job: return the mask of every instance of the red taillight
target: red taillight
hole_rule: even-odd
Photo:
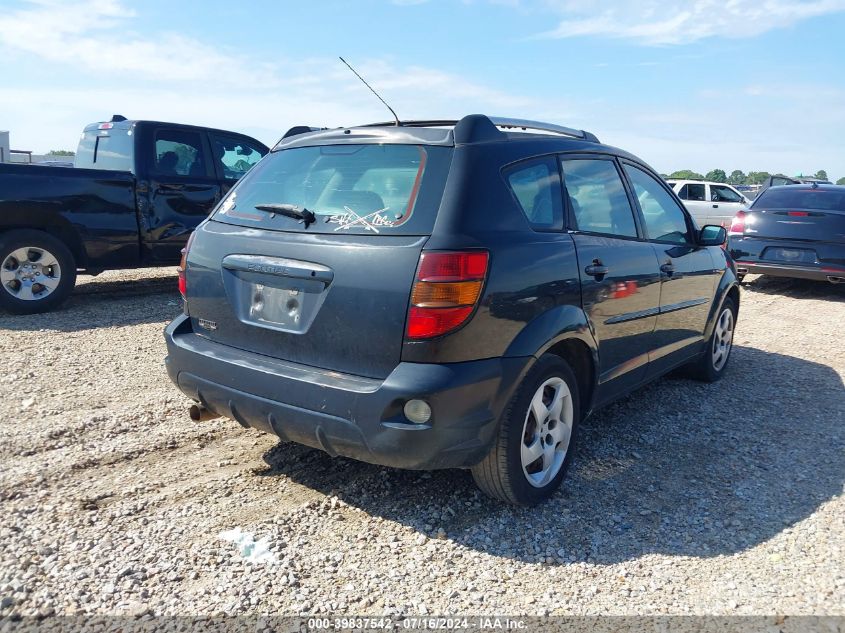
[[[746,226],[746,222],[747,212],[743,210],[739,210],[736,214],[732,222],[729,230],[729,234],[744,234]]]
[[[178,269],[178,287],[183,299],[187,300],[187,284],[186,280],[187,258],[195,234],[193,231],[188,239],[185,247],[181,251],[181,260]]]
[[[448,333],[463,324],[473,311],[480,297],[483,283],[487,273],[489,255],[484,251],[465,252],[428,252],[421,255],[412,295],[405,336],[410,339],[423,339],[436,337]]]

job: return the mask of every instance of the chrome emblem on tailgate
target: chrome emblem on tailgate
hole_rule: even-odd
[[[217,323],[214,321],[199,318],[198,321],[198,325],[204,329],[213,331],[217,329]]]

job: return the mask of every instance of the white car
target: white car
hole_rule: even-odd
[[[732,219],[738,211],[747,209],[752,202],[732,186],[724,183],[693,180],[680,180],[670,179],[666,181],[681,199],[688,210],[700,227],[708,224],[715,225],[730,226]]]

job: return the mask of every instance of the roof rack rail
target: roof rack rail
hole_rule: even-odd
[[[543,131],[598,143],[598,138],[592,133],[585,131],[549,123],[523,119],[500,117],[485,117],[495,126],[499,128]],[[416,120],[400,121],[400,125],[406,127],[451,127],[456,125],[461,121],[450,119],[435,119],[433,120]],[[375,127],[396,126],[396,122],[379,122],[363,125],[359,127]]]
[[[554,124],[530,120],[499,117],[489,117],[492,123],[498,127],[509,129],[537,130],[544,131],[594,142],[598,142],[597,137],[593,134],[584,130],[579,130]]]

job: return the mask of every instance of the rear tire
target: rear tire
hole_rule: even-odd
[[[724,373],[729,360],[733,345],[733,337],[737,316],[737,310],[734,300],[730,298],[726,298],[720,309],[713,332],[702,355],[695,361],[688,366],[688,374],[690,378],[711,383],[720,379]]]
[[[560,357],[548,354],[542,356],[526,376],[502,415],[495,443],[490,452],[472,471],[473,478],[481,490],[491,497],[511,504],[527,506],[534,505],[550,497],[561,484],[573,458],[577,429],[581,413],[577,380],[569,365]]]
[[[0,234],[0,308],[15,314],[30,314],[48,311],[62,303],[74,288],[76,279],[76,265],[73,255],[61,241],[46,232],[27,229],[15,229]]]

